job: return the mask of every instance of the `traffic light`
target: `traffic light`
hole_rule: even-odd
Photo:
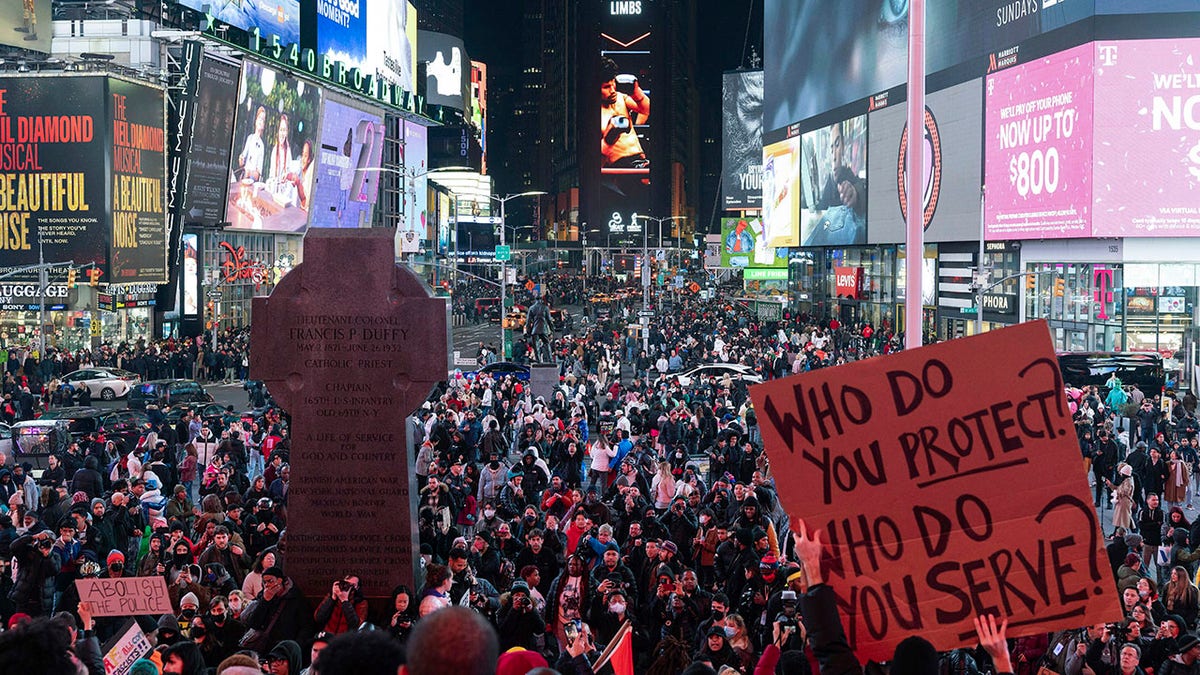
[[[1065,293],[1065,280],[1060,278],[1055,280],[1054,285],[1054,297],[1064,297]]]
[[[89,282],[89,286],[93,287],[97,287],[99,282],[100,272],[99,268],[92,268],[88,269]]]
[[[1036,279],[1036,275],[1032,274],[1026,274],[1026,289],[1030,291],[1036,290],[1036,286],[1037,284]]]
[[[68,288],[75,288],[77,283],[77,270],[74,268],[70,268],[68,271],[67,280],[67,284]]]
[[[206,304],[206,311],[209,316],[213,315],[215,309],[215,305],[214,301],[210,300]]]

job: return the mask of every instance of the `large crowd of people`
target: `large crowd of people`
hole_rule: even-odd
[[[280,541],[286,538],[290,450],[287,414],[271,407],[244,416],[155,418],[133,448],[93,434],[78,439],[39,476],[10,455],[0,469],[0,619],[0,673],[104,673],[99,647],[125,629],[124,619],[94,616],[73,582],[86,577],[163,576],[173,612],[134,617],[155,646],[129,673],[204,674],[394,673],[402,662],[411,673],[591,673],[607,644],[628,633],[636,673],[861,673],[863,668],[849,651],[820,568],[819,545],[783,512],[744,380],[727,374],[680,381],[678,374],[700,363],[739,363],[764,380],[889,352],[901,343],[889,326],[844,325],[832,318],[789,315],[768,322],[727,303],[679,293],[653,320],[645,337],[629,330],[641,298],[590,308],[576,331],[552,335],[548,346],[561,377],[554,391],[537,395],[518,377],[454,373],[412,417],[422,586],[397,585],[385,604],[364,599],[353,559],[331,573],[324,597],[307,599],[290,577]],[[1148,397],[1157,414],[1129,417],[1122,401],[1087,390],[1071,392],[1081,450],[1100,501],[1114,495],[1113,586],[1129,616],[1118,623],[1006,640],[1003,621],[979,620],[980,647],[938,655],[918,636],[897,650],[892,673],[930,675],[947,672],[1082,675],[1197,674],[1199,595],[1195,582],[1200,526],[1189,522],[1197,438],[1193,398],[1172,408]],[[5,394],[50,384],[75,362],[111,360],[149,375],[178,356],[193,368],[209,353],[245,354],[245,335],[229,333],[215,351],[190,343],[143,345],[45,360],[8,355]],[[497,359],[496,345],[480,345],[480,362]]]

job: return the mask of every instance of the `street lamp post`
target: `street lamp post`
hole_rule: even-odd
[[[650,271],[648,252],[648,227],[643,226],[643,254],[642,275],[643,297],[643,316],[648,315],[649,309]],[[649,221],[654,221],[658,223],[658,246],[662,248],[662,225],[663,221],[686,220],[687,216],[676,216],[658,217],[636,214],[635,217]],[[647,324],[642,324],[643,349],[649,354],[648,334]]]
[[[506,358],[508,353],[507,342],[507,333],[504,327],[504,320],[507,314],[506,305],[507,279],[507,261],[503,259],[500,263],[500,307],[501,319],[500,324],[501,328],[500,355],[502,360]],[[499,203],[501,211],[500,246],[506,246],[506,205],[509,200],[521,197],[548,194],[543,191],[529,191],[521,193],[512,194],[501,197],[489,195],[489,198]]]

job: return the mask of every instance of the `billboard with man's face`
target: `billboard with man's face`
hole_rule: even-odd
[[[723,159],[722,202],[725,209],[739,209],[756,208],[762,205],[762,115],[763,71],[740,71],[725,73],[724,79],[722,111],[723,121]]]
[[[867,115],[860,115],[805,134],[801,138],[801,163],[800,246],[841,246],[866,244],[867,230]]]
[[[595,45],[596,51],[581,57],[579,128],[582,185],[586,212],[608,236],[607,242],[613,246],[641,244],[645,215],[664,216],[669,214],[654,212],[652,177],[657,144],[656,121],[669,104],[655,87],[659,83],[656,16],[658,5],[656,1],[613,2],[590,0],[581,35],[582,43]]]

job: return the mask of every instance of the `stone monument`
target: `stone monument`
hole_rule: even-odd
[[[251,337],[251,377],[265,381],[276,401],[292,416],[291,468],[284,570],[309,597],[321,597],[342,574],[359,574],[366,598],[386,598],[398,582],[414,588],[418,575],[416,497],[412,459],[405,448],[406,419],[426,398],[435,384],[446,378],[447,328],[444,301],[431,297],[421,280],[409,268],[394,264],[394,234],[388,229],[309,229],[304,241],[304,262],[286,275],[267,298],[254,298]]]

